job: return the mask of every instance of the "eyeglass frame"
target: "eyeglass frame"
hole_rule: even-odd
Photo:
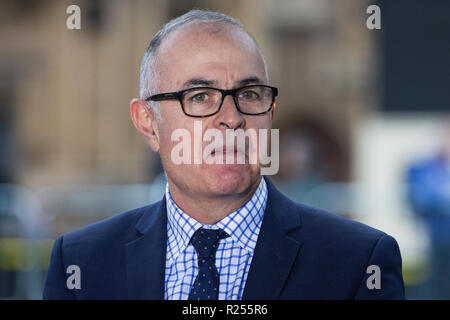
[[[224,100],[226,96],[231,95],[238,111],[243,114],[248,115],[261,115],[266,113],[272,110],[275,99],[278,94],[278,88],[271,86],[259,84],[255,84],[253,85],[249,85],[233,89],[227,90],[211,87],[204,86],[200,87],[194,87],[174,92],[171,92],[156,94],[144,99],[146,101],[152,100],[153,101],[178,100],[180,103],[183,112],[186,116],[199,118],[203,118],[212,116],[216,114],[221,110]],[[191,115],[187,113],[184,108],[183,101],[183,97],[186,92],[191,91],[197,89],[211,89],[219,91],[222,95],[222,99],[220,104],[217,110],[213,113],[206,115]],[[246,88],[254,87],[257,86],[269,88],[272,90],[272,100],[269,109],[263,112],[257,113],[250,113],[244,112],[240,109],[239,104],[235,95],[239,91]]]

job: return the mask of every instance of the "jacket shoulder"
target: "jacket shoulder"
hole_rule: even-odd
[[[276,188],[270,180],[266,179],[268,185],[269,195],[268,209],[273,212],[278,221],[278,224],[293,237],[299,240],[307,240],[316,239],[317,242],[326,242],[330,241],[335,242],[335,245],[342,244],[351,241],[373,241],[385,235],[385,233],[362,223],[344,217],[318,208],[314,208],[294,201],[290,199]]]
[[[296,204],[297,214],[301,216],[302,226],[289,235],[302,244],[302,253],[296,271],[297,275],[302,275],[311,279],[317,279],[315,288],[310,288],[313,297],[330,298],[339,297],[345,299],[351,298],[370,299],[404,299],[404,288],[401,271],[401,254],[396,240],[384,232],[366,225],[326,211],[309,207],[301,204]],[[383,290],[369,290],[367,282],[373,271],[367,268],[376,266],[380,271]],[[294,284],[301,283],[301,279],[293,280]]]
[[[337,241],[373,241],[378,239],[387,234],[382,231],[364,224],[325,210],[310,207],[302,204],[296,203],[297,210],[296,214],[299,215],[302,222],[302,226],[305,230],[318,235],[322,238]]]
[[[137,233],[136,226],[143,216],[152,214],[159,202],[153,204],[134,209],[124,212],[119,213],[103,220],[93,223],[79,229],[70,232],[64,235],[64,245],[74,244],[103,243],[114,243],[118,241],[122,243],[129,241],[135,238]]]

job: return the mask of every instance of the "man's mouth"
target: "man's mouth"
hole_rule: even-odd
[[[236,147],[228,147],[224,146],[223,148],[217,148],[212,150],[211,155],[220,154],[231,154],[244,153],[245,155],[245,150],[239,149]]]

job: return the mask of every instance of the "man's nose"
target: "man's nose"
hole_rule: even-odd
[[[245,120],[242,113],[240,113],[238,109],[232,96],[228,94],[224,99],[221,109],[217,115],[215,120],[215,124],[217,128],[233,129],[244,128],[245,124]]]

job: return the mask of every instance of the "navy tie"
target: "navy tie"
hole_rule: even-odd
[[[196,279],[191,289],[188,300],[218,300],[219,280],[219,275],[215,263],[215,257],[217,248],[220,240],[229,236],[226,232],[220,229],[215,230],[199,228],[193,235],[190,241],[196,250],[198,257],[198,261],[199,271]]]

